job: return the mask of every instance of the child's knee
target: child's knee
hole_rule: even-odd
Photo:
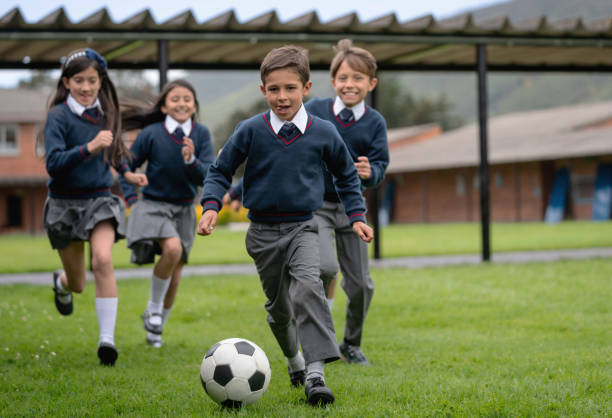
[[[112,268],[112,252],[96,252],[92,254],[91,264],[92,262],[92,271],[101,271],[109,269],[107,268]]]
[[[182,247],[181,243],[179,239],[169,239],[164,242],[162,249],[162,254],[167,257],[176,262],[180,261],[182,254]]]

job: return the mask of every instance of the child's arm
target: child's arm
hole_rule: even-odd
[[[185,137],[184,139],[184,145],[182,149],[182,155],[187,168],[187,172],[190,182],[195,185],[202,185],[209,167],[214,160],[214,153],[212,143],[208,129],[204,127],[203,133],[196,150],[194,142],[191,138]],[[203,128],[201,124],[199,128]]]
[[[135,186],[143,187],[149,184],[146,174],[140,173],[135,173],[134,170],[141,166],[145,160],[147,155],[146,148],[143,144],[145,141],[142,131],[137,137],[130,149],[133,157],[129,162],[126,158],[123,161],[121,167],[116,168],[120,175],[118,180],[120,188],[128,207],[131,207],[138,199],[137,190]]]
[[[355,164],[364,187],[369,188],[377,187],[384,179],[386,169],[389,163],[389,157],[386,125],[381,116],[381,120],[377,121],[375,129],[375,133],[370,144],[367,155],[359,156],[358,160]]]

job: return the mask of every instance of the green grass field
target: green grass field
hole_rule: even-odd
[[[610,416],[612,412],[612,304],[612,259],[514,265],[499,264],[442,268],[375,270],[376,292],[366,326],[363,348],[373,365],[369,367],[350,366],[339,361],[326,366],[326,380],[338,399],[326,410],[315,409],[305,404],[303,391],[290,388],[284,359],[265,322],[264,299],[256,276],[219,276],[185,278],[164,334],[165,346],[156,350],[145,345],[140,315],[148,297],[149,279],[119,281],[119,309],[115,340],[121,353],[114,369],[98,366],[96,357],[97,327],[94,305],[94,286],[89,282],[84,293],[75,297],[75,313],[64,318],[55,311],[50,286],[10,285],[2,287],[0,299],[0,416],[264,416],[268,417],[311,416],[374,417],[405,416],[476,416],[507,417]],[[230,415],[207,398],[199,382],[199,366],[205,351],[217,340],[235,336],[251,339],[265,350],[273,367],[270,388],[259,402]],[[339,339],[342,335],[345,299],[340,290],[333,312]]]
[[[491,228],[491,248],[492,252],[572,248],[603,247],[612,246],[612,222],[563,222],[555,225],[540,223],[503,223],[493,224]],[[453,224],[416,224],[392,225],[381,229],[380,247],[382,258],[393,257],[450,254],[481,253],[480,225],[476,223],[455,223]],[[59,258],[44,235],[0,235],[0,274],[5,273],[40,271],[53,271],[60,267]],[[209,264],[250,263],[251,259],[246,252],[244,243],[245,231],[233,231],[219,226],[211,237],[196,237],[190,257],[190,265]],[[113,259],[116,268],[127,268],[135,265],[129,263],[130,254],[125,245],[125,240],[121,240],[113,248]]]

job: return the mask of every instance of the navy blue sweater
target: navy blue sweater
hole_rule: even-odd
[[[182,155],[183,142],[178,140],[167,131],[163,122],[157,122],[146,127],[141,131],[130,148],[133,154],[133,159],[127,163],[131,172],[147,161],[146,173],[149,184],[142,189],[143,199],[163,201],[181,205],[188,205],[192,204],[199,187],[203,182],[209,166],[214,159],[214,153],[208,128],[201,124],[193,123],[192,131],[188,137],[193,140],[195,160],[191,164],[186,164]],[[120,184],[123,194],[129,206],[137,200],[136,188],[121,177]]]
[[[322,205],[324,185],[324,163],[334,175],[339,196],[352,223],[356,221],[365,221],[365,204],[359,188],[360,183],[355,166],[341,138],[332,124],[310,114],[305,132],[288,141],[275,134],[269,122],[270,111],[254,116],[242,122],[228,141],[216,161],[211,165],[205,181],[201,203],[205,211],[210,209],[219,210],[222,197],[231,184],[232,177],[237,167],[246,159],[244,181],[243,203],[249,210],[249,218],[254,222],[275,223],[300,221],[311,219],[314,211]]]
[[[362,181],[362,189],[376,187],[384,180],[385,171],[389,163],[389,158],[386,123],[382,115],[371,107],[367,106],[364,114],[360,119],[349,124],[344,124],[333,112],[334,99],[314,98],[305,103],[307,111],[321,118],[332,122],[340,134],[348,148],[354,161],[357,162],[357,156],[367,156],[371,167],[371,178]],[[331,174],[326,171],[325,201],[339,202]]]
[[[87,149],[87,143],[93,139],[103,127],[103,122],[95,124],[73,113],[66,104],[62,103],[55,106],[49,111],[44,129],[44,133],[46,156],[46,168],[50,178],[47,183],[50,197],[68,199],[82,199],[103,196],[111,196],[110,188],[113,184],[114,180],[110,170],[110,165],[104,161],[103,151],[93,156]]]

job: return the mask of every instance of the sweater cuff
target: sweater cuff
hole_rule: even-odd
[[[208,210],[213,210],[217,212],[218,212],[220,208],[220,203],[215,200],[207,200],[201,202],[203,208],[202,213],[206,212]]]
[[[86,158],[91,155],[91,154],[87,148],[87,144],[83,145],[82,144],[79,148],[81,156],[84,158]]]
[[[118,173],[123,175],[124,174],[128,171],[130,171],[128,166],[127,163],[123,163],[123,164],[116,168],[116,170]]]
[[[132,205],[138,201],[138,196],[136,195],[132,195],[125,197],[127,207],[131,207]]]
[[[364,223],[366,223],[365,214],[366,213],[356,212],[348,215],[349,221],[352,226],[355,222],[356,222],[360,221]]]

